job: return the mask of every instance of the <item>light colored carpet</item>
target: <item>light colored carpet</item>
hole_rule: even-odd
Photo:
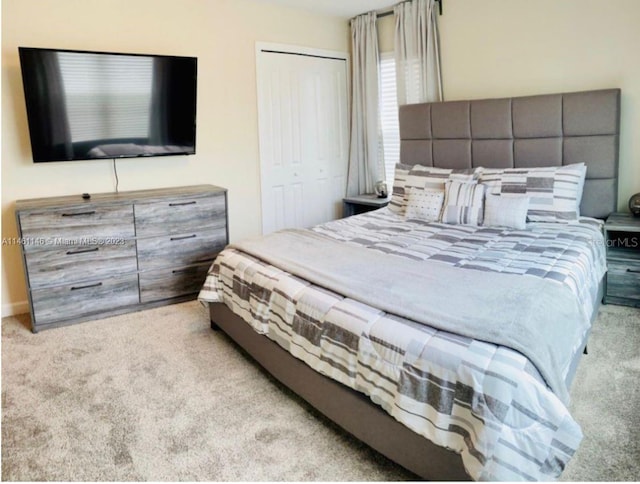
[[[345,433],[265,374],[222,333],[210,330],[206,311],[196,301],[33,334],[29,332],[27,315],[2,320],[2,480],[120,481],[285,480],[355,481],[412,479],[416,478]],[[640,480],[640,310],[605,305],[595,325],[587,357],[583,358],[572,392],[572,412],[586,434],[582,445],[563,476],[564,480]]]

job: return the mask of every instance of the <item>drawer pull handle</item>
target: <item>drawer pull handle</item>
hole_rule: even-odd
[[[99,247],[93,247],[95,248],[83,249],[72,251],[67,251],[66,254],[68,255],[72,255],[86,253],[99,251]]]
[[[98,282],[98,283],[82,286],[77,286],[71,287],[71,289],[72,291],[91,288],[102,286],[102,282]]]
[[[172,270],[172,273],[175,274],[182,274],[193,273],[197,272],[197,269],[195,268],[188,268],[184,269]]]
[[[627,272],[632,273],[640,273],[640,269],[635,269],[627,268]]]
[[[90,211],[74,213],[62,213],[62,217],[66,217],[85,216],[92,215],[96,213],[95,209],[94,211]]]
[[[175,241],[187,239],[193,238],[197,237],[197,234],[190,234],[192,235],[183,236],[171,237],[170,239],[171,241]]]
[[[195,201],[190,201],[188,202],[177,202],[169,203],[170,208],[171,207],[188,205],[192,205],[198,203]]]

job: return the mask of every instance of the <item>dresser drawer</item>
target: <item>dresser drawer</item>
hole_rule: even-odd
[[[31,251],[25,256],[29,282],[32,289],[50,285],[67,284],[89,279],[93,280],[116,276],[137,271],[137,265],[135,241],[125,239],[122,243],[103,245],[71,246],[67,248]]]
[[[139,303],[138,282],[138,276],[134,274],[115,278],[105,279],[91,282],[79,283],[34,290],[31,292],[33,312],[36,326],[96,313]]]
[[[138,251],[138,266],[140,271],[171,267],[177,267],[212,261],[218,253],[223,249],[227,242],[226,233],[226,228],[218,228],[213,230],[188,232],[184,234],[139,239],[137,243]]]
[[[607,286],[607,296],[618,298],[622,298],[634,300],[640,302],[640,263],[636,261],[632,262],[612,261],[608,261]]]
[[[88,243],[111,243],[134,237],[133,205],[119,205],[117,206],[88,206],[80,208],[56,209],[48,209],[44,211],[26,211],[20,213],[19,219],[24,249],[26,251],[71,245],[84,245]]]
[[[160,201],[141,202],[134,205],[135,216],[137,233],[138,237],[144,237],[165,234],[179,234],[195,229],[202,229],[206,227],[226,227],[226,198],[224,193],[218,194],[205,194],[188,197],[170,198]]]
[[[142,303],[168,299],[198,293],[203,285],[211,263],[205,263],[181,268],[171,269],[163,269],[146,272],[140,274],[140,298]]]

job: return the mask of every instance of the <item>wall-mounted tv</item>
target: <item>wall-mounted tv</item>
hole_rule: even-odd
[[[65,50],[19,47],[20,60],[33,158],[34,162],[44,162],[172,155],[195,154],[196,119],[197,57],[186,57]]]

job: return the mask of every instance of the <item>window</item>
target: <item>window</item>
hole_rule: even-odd
[[[380,114],[385,168],[386,182],[390,192],[393,184],[395,166],[400,160],[400,145],[396,83],[396,74],[394,52],[381,53],[380,66]]]

